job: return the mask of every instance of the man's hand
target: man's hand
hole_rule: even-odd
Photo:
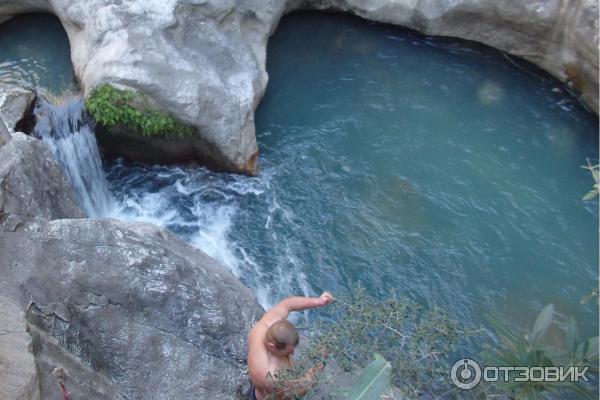
[[[333,297],[330,293],[326,291],[321,294],[319,298],[321,303],[320,306],[324,306],[332,302],[333,301]]]

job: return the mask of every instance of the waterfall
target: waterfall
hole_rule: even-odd
[[[89,217],[99,218],[106,217],[151,223],[171,230],[193,246],[202,250],[229,268],[232,273],[254,289],[260,303],[269,309],[277,299],[292,292],[308,295],[311,291],[307,278],[300,266],[301,255],[299,250],[286,235],[274,236],[266,247],[276,249],[276,264],[272,270],[266,269],[259,260],[264,247],[257,246],[258,253],[247,249],[245,241],[230,236],[233,229],[240,230],[238,219],[245,204],[257,204],[257,199],[264,198],[264,208],[270,210],[267,225],[292,222],[287,219],[280,221],[280,216],[289,212],[283,211],[273,196],[266,196],[273,173],[263,169],[260,177],[251,178],[234,175],[213,173],[204,168],[188,166],[167,166],[138,164],[119,159],[104,170],[94,133],[88,124],[84,109],[84,102],[80,96],[73,96],[65,100],[49,101],[41,96],[35,101],[34,112],[37,121],[32,134],[45,142],[61,165],[83,209]],[[276,283],[272,281],[271,274],[277,274]]]
[[[81,206],[89,217],[99,217],[109,215],[110,211],[114,209],[115,199],[111,193],[102,167],[102,163],[94,135],[84,116],[83,101],[81,97],[77,96],[68,98],[59,105],[55,105],[40,97],[36,100],[34,111],[37,121],[33,131],[34,136],[42,139],[51,150],[54,156],[60,163],[67,177],[73,188]]]

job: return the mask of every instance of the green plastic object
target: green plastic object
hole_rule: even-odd
[[[374,360],[361,371],[354,384],[345,395],[345,399],[350,400],[379,400],[384,393],[389,389],[391,382],[392,369],[391,365],[385,358],[378,354],[374,354]]]

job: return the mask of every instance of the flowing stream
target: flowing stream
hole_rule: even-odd
[[[598,245],[598,203],[580,200],[593,184],[590,174],[579,166],[598,159],[597,117],[589,113],[561,84],[529,65],[492,50],[461,41],[421,36],[409,31],[339,15],[302,13],[286,16],[268,45],[269,87],[256,115],[261,161],[260,176],[252,178],[212,172],[190,166],[152,166],[105,159],[103,175],[93,135],[81,120],[79,99],[47,111],[36,129],[63,165],[88,215],[149,221],[173,230],[187,241],[223,262],[252,289],[266,308],[287,294],[316,294],[326,289],[345,293],[359,282],[377,297],[394,288],[426,304],[442,305],[463,322],[482,323],[484,314],[492,314],[522,330],[530,328],[540,308],[552,301],[561,315],[575,315],[584,334],[593,335],[599,326],[596,306],[579,302],[597,285]],[[15,68],[14,80],[22,79],[22,67]],[[12,35],[5,26],[0,41]]]

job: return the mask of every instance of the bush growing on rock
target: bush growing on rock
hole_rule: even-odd
[[[314,399],[327,398],[345,398],[346,390],[351,387],[364,368],[372,363],[374,354],[380,354],[391,366],[391,381],[396,387],[391,398],[416,398],[446,394],[454,390],[449,375],[451,363],[449,359],[458,348],[459,343],[474,332],[464,329],[439,308],[425,309],[415,301],[392,292],[388,298],[381,300],[374,299],[359,285],[350,296],[337,298],[331,305],[332,314],[309,329],[317,334],[309,339],[309,343],[292,368],[278,372],[278,382],[283,387],[302,378],[308,369],[331,360],[325,374],[318,376],[318,383],[306,398]],[[326,348],[327,358],[322,354]]]
[[[570,318],[566,325],[564,346],[542,344],[550,324],[556,323],[553,305],[544,308],[527,334],[516,333],[493,318],[488,318],[492,332],[501,340],[495,343],[477,334],[477,339],[485,350],[476,357],[485,360],[485,365],[500,366],[590,366],[591,382],[516,382],[512,373],[507,382],[488,383],[483,381],[470,390],[461,390],[451,384],[450,367],[463,344],[481,331],[462,327],[439,308],[426,309],[410,299],[392,294],[385,300],[375,300],[359,286],[349,297],[336,299],[332,305],[333,310],[326,320],[310,325],[310,331],[316,332],[300,352],[300,357],[291,369],[277,371],[276,391],[292,387],[295,382],[304,383],[306,371],[322,364],[328,365],[324,373],[315,375],[316,383],[303,399],[408,399],[434,398],[455,399],[510,399],[529,400],[574,393],[582,398],[597,398],[598,337],[580,339],[574,318]],[[352,396],[360,379],[372,365],[374,354],[380,365],[378,371],[383,371],[383,365],[389,368],[389,377],[368,376],[366,385],[360,387],[360,393],[365,394],[379,380],[395,385],[388,388],[383,396]]]
[[[151,106],[146,96],[132,91],[120,90],[108,85],[103,85],[93,90],[85,103],[87,111],[92,115],[96,122],[109,129],[114,129],[121,126],[146,136],[189,136],[194,133],[194,129],[179,122],[169,115]]]

